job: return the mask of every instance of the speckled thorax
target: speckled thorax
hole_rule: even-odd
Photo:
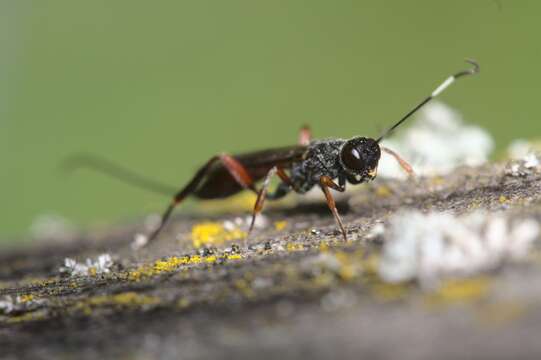
[[[314,185],[318,184],[321,177],[325,175],[333,179],[337,178],[343,171],[342,167],[339,160],[340,150],[346,140],[340,139],[326,139],[322,140],[316,140],[311,142],[301,162],[293,163],[291,170],[291,178],[296,187],[296,191],[300,193],[304,193],[310,190]]]

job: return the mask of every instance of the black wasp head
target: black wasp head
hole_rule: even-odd
[[[347,174],[348,182],[355,184],[374,179],[376,175],[378,163],[381,155],[381,151],[378,143],[375,139],[360,137],[356,137],[345,142],[340,151],[340,162]]]

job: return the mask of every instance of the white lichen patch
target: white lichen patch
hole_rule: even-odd
[[[0,313],[7,314],[11,313],[14,309],[15,308],[15,304],[13,299],[12,297],[8,295],[9,296],[5,296],[1,299],[0,300]]]
[[[536,153],[529,153],[522,159],[524,164],[524,167],[528,169],[532,169],[537,168],[540,166],[540,161]]]
[[[528,155],[532,153],[537,153],[541,152],[541,143],[538,141],[531,141],[524,139],[516,139],[511,142],[507,148],[507,156],[511,159],[519,160],[524,158]]]
[[[67,257],[64,261],[64,266],[60,268],[60,272],[69,274],[71,276],[93,276],[97,274],[109,273],[114,262],[110,254],[103,254],[98,256],[95,260],[87,258],[85,263],[79,263],[75,260]]]
[[[0,314],[10,314],[14,312],[27,311],[32,310],[39,306],[44,304],[47,301],[43,299],[35,299],[33,295],[19,295],[15,297],[8,295],[0,298]]]
[[[443,103],[434,101],[421,110],[417,118],[410,127],[397,132],[397,136],[384,140],[382,144],[398,153],[413,166],[414,171],[419,175],[433,175],[450,173],[456,166],[464,165],[476,166],[485,163],[488,159],[494,147],[494,141],[487,131],[477,126],[466,124],[459,113]],[[405,173],[392,157],[382,154],[378,171],[379,175],[387,177],[407,178]]]
[[[410,211],[397,214],[390,221],[384,235],[385,242],[378,272],[383,280],[391,283],[416,280],[424,287],[435,287],[443,277],[460,277],[473,275],[493,269],[507,262],[525,259],[535,240],[539,240],[540,226],[535,220],[527,219],[512,221],[504,215],[479,212],[459,217],[446,213],[435,213],[423,214],[417,211]]]
[[[223,222],[223,226],[226,230],[231,231],[237,230],[248,231],[250,227],[252,220],[252,215],[248,215],[243,217],[237,217],[231,220],[226,220]],[[254,225],[254,229],[263,229],[267,228],[270,224],[268,217],[263,214],[260,214],[256,217]]]
[[[149,239],[148,236],[145,235],[140,233],[136,233],[138,234],[135,234],[133,242],[130,245],[131,249],[135,251],[136,251],[144,247],[148,244]]]
[[[202,247],[219,245],[229,241],[242,239],[246,238],[248,232],[252,221],[252,215],[240,216],[220,222],[203,222],[195,224],[192,228],[192,232],[191,236],[194,247],[198,248]],[[136,233],[131,244],[132,250],[136,251],[146,246],[149,241],[149,237],[141,233]],[[271,224],[270,220],[263,214],[259,214],[255,220],[253,228],[257,230],[268,228]],[[150,232],[156,230],[159,225],[160,217],[149,216],[145,222],[145,229]],[[178,241],[184,241],[185,237],[183,233],[178,233],[176,237]]]
[[[366,237],[368,240],[376,239],[384,235],[385,231],[385,229],[384,224],[380,223],[376,223],[370,230]]]
[[[530,152],[517,159],[509,163],[506,168],[506,174],[515,177],[525,176],[529,174],[534,172],[541,171],[541,162],[539,154],[534,152]]]

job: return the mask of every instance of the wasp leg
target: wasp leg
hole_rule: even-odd
[[[274,200],[279,199],[283,197],[289,193],[291,189],[291,181],[289,177],[284,170],[275,166],[268,172],[264,180],[261,188],[258,194],[257,198],[252,215],[251,223],[248,234],[250,234],[253,229],[257,215],[262,211],[264,203],[266,198]],[[270,179],[275,175],[278,175],[282,181],[273,193],[268,193],[268,187],[270,183]]]
[[[297,191],[295,185],[289,176],[284,170],[283,168],[279,167],[277,169],[277,174],[284,184],[288,186],[290,188],[296,191]]]
[[[252,219],[248,233],[249,235],[253,229],[257,215],[262,211],[263,205],[267,194],[269,183],[270,185],[270,180],[277,172],[277,167],[275,166],[269,170],[264,179],[262,186],[257,195],[257,199],[255,203],[252,215]]]
[[[137,173],[123,166],[97,155],[85,153],[78,153],[70,156],[63,161],[60,169],[70,173],[76,170],[83,168],[89,169],[108,176],[130,185],[162,195],[169,196],[174,193],[178,189],[170,185],[165,184]]]
[[[337,210],[335,201],[329,189],[330,188],[342,192],[346,190],[344,185],[341,186],[337,184],[330,178],[326,176],[322,176],[320,179],[320,186],[325,195],[329,209],[330,209],[340,229],[345,241],[347,241],[347,237],[345,229],[339,214]]]
[[[395,159],[399,164],[405,172],[407,172],[409,176],[414,177],[415,173],[412,167],[407,161],[400,157],[397,153],[390,149],[382,146],[380,146],[381,149],[395,158]]]
[[[203,179],[214,163],[221,161],[224,166],[238,184],[244,188],[257,193],[257,192],[254,186],[254,181],[244,166],[230,155],[226,154],[220,154],[209,159],[206,164],[200,168],[188,184],[177,193],[170,204],[163,213],[159,227],[149,236],[149,241],[151,241],[157,237],[165,225],[175,207],[196,190]]]
[[[221,154],[217,156],[224,165],[228,171],[238,184],[246,190],[250,190],[257,194],[257,191],[254,185],[254,182],[251,176],[243,165],[233,157],[227,154]]]
[[[303,125],[300,130],[299,133],[298,140],[298,144],[301,145],[307,146],[310,142],[312,137],[310,127],[307,125]]]

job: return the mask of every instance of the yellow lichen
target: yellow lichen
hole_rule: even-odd
[[[376,195],[382,197],[388,197],[392,195],[392,191],[391,190],[388,186],[383,185],[376,187]]]
[[[237,228],[231,230],[225,229],[222,224],[214,222],[205,222],[193,226],[191,234],[192,242],[194,247],[198,248],[202,246],[213,245],[220,245],[227,241],[245,238],[247,233]]]
[[[190,303],[186,298],[182,298],[177,301],[177,307],[180,309],[184,309],[189,307]]]
[[[174,256],[168,258],[157,260],[153,263],[140,266],[140,267],[125,273],[125,280],[138,282],[142,279],[166,273],[177,271],[180,267],[184,265],[211,264],[217,263],[220,260],[239,260],[243,257],[239,254],[233,254],[213,255],[215,254],[204,257],[199,255],[185,256],[178,257]]]
[[[504,203],[508,202],[508,198],[506,196],[502,195],[501,195],[498,200],[501,204],[506,204]]]
[[[439,176],[436,176],[432,178],[431,177],[430,182],[431,184],[436,186],[441,185],[443,185],[445,183],[445,179],[443,177]]]
[[[18,297],[18,301],[21,303],[25,303],[34,300],[34,296],[31,294],[26,294]]]
[[[362,272],[362,261],[361,263],[362,251],[353,253],[337,252],[335,255],[336,259],[339,261],[340,265],[338,272],[338,276],[345,281],[350,281],[359,276]]]
[[[46,311],[42,310],[41,311],[37,311],[24,313],[19,315],[11,316],[10,317],[6,319],[6,323],[10,324],[19,323],[29,322],[32,321],[43,320],[47,317],[45,312]]]
[[[135,270],[128,272],[128,280],[133,281],[139,281],[143,278],[152,276],[156,274],[156,273],[152,267],[148,265],[143,265]]]
[[[469,206],[470,209],[477,209],[481,207],[482,207],[482,203],[481,199],[475,199],[473,200],[472,200]]]
[[[296,251],[300,251],[304,250],[304,246],[303,244],[293,243],[287,243],[286,247],[287,251],[292,252]]]
[[[371,254],[365,258],[362,263],[363,271],[365,273],[371,275],[376,275],[378,272],[379,265],[380,259],[380,255],[375,254]]]
[[[246,297],[249,298],[253,298],[255,297],[255,293],[251,287],[250,288],[250,284],[247,280],[243,279],[239,279],[234,282],[235,287]]]
[[[95,277],[97,274],[97,269],[94,267],[89,267],[88,270],[88,275],[93,276],[91,277]]]
[[[229,198],[228,197],[228,201],[218,200],[212,200],[198,203],[198,207],[206,213],[235,212],[249,211],[253,210],[254,205],[256,201],[256,195],[251,192],[242,192]]]
[[[434,293],[427,296],[427,303],[430,305],[443,305],[459,303],[467,303],[474,302],[483,298],[487,295],[490,289],[490,280],[486,277],[473,277],[475,278],[446,280]]]
[[[399,300],[404,298],[407,296],[409,288],[406,284],[392,284],[380,282],[377,282],[370,287],[372,294],[376,300],[383,302],[387,302]]]
[[[322,272],[322,273],[318,275],[313,278],[313,282],[316,287],[327,287],[331,285],[335,280],[336,279],[334,275],[330,273],[326,272]]]
[[[76,311],[80,311],[86,315],[91,315],[94,308],[108,307],[109,306],[128,308],[135,308],[159,304],[161,300],[157,297],[148,295],[140,294],[133,292],[125,292],[113,295],[102,295],[94,296],[84,300],[75,303],[73,307]]]
[[[288,222],[286,221],[276,221],[275,223],[274,221],[274,226],[277,231],[281,231],[285,229],[287,226]]]
[[[101,306],[112,305],[128,307],[133,307],[147,305],[154,305],[159,303],[160,299],[154,296],[139,294],[135,292],[126,292],[113,295],[105,295],[95,296],[90,298],[85,301],[85,303],[91,306]]]
[[[155,261],[153,269],[158,273],[165,272],[170,272],[177,269],[180,265],[184,265],[189,263],[190,262],[190,258],[186,256],[184,257],[178,257],[174,256],[168,258],[164,260],[159,260]]]
[[[43,286],[43,287],[55,284],[57,280],[56,278],[45,278],[47,279],[39,278],[25,278],[23,282],[21,283],[25,284],[37,286]]]

